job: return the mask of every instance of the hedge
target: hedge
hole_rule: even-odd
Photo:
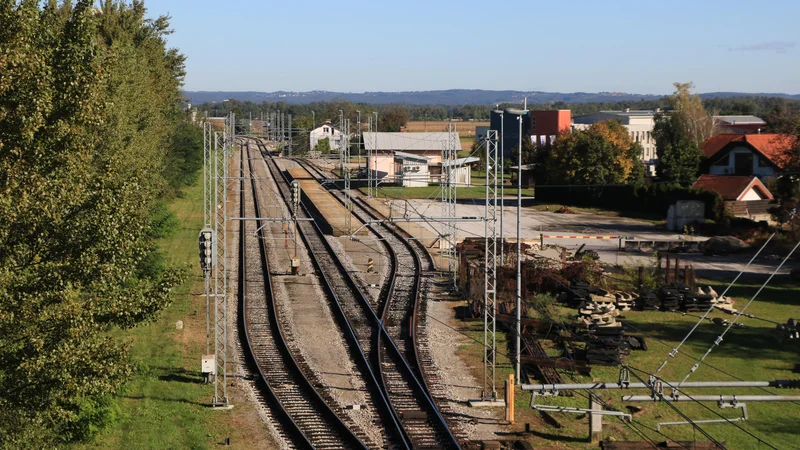
[[[680,200],[697,200],[705,202],[705,215],[707,219],[718,220],[722,219],[724,215],[724,202],[718,193],[693,189],[674,184],[651,184],[647,185],[580,186],[558,186],[536,185],[535,189],[536,199],[540,201],[575,206],[598,207],[606,209],[621,211],[633,211],[645,213],[654,213],[666,217],[669,206]]]

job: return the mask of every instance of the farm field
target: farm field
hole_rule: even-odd
[[[448,125],[452,122],[443,121],[409,121],[406,126],[406,129],[410,132],[420,132],[427,131],[431,132],[442,131],[440,132],[447,131]],[[471,140],[475,135],[475,129],[479,126],[489,126],[489,121],[481,122],[476,121],[474,122],[464,121],[462,122],[453,122],[454,123],[459,134],[463,138],[468,138]]]

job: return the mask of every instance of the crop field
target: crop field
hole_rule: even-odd
[[[410,132],[421,132],[425,131],[434,132],[438,131],[440,132],[448,130],[448,125],[452,122],[443,121],[409,121],[406,126],[406,129]],[[463,138],[473,138],[475,135],[475,129],[479,126],[489,126],[489,122],[466,121],[464,122],[453,122],[454,123],[459,134]]]

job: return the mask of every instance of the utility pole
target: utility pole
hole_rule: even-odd
[[[348,235],[352,234],[352,202],[350,188],[350,173],[349,164],[350,160],[349,123],[349,119],[347,119],[344,124],[343,137],[343,148],[341,152],[343,155],[343,161],[344,161],[342,174],[344,179],[345,203],[347,211],[346,224]]]
[[[292,156],[293,148],[292,127],[292,115],[288,113],[288,142],[289,140],[288,147],[288,156],[290,157]]]
[[[217,142],[211,122],[205,122],[203,127],[204,135],[204,223],[204,229],[212,229],[215,212],[215,195],[214,184],[216,176],[214,165],[214,159],[216,156],[216,148]],[[211,288],[210,277],[210,270],[204,271],[206,310],[206,355],[210,354],[210,292]]]
[[[505,263],[504,254],[505,241],[504,240],[504,232],[503,228],[504,226],[504,155],[505,157],[504,148],[504,112],[501,111],[500,116],[500,134],[499,139],[501,148],[499,161],[500,169],[500,197],[501,201],[500,212],[500,240],[501,244],[500,249],[500,264],[502,267]]]
[[[497,139],[497,131],[489,131],[486,137],[486,185],[485,208],[485,249],[484,270],[485,274],[484,295],[484,381],[482,399],[495,401],[497,397],[495,382],[496,354],[496,326],[497,262],[497,181],[498,168]]]
[[[340,132],[339,145],[340,172],[343,177],[344,169],[344,163],[343,154],[344,150],[343,147],[344,121],[344,117],[343,110],[339,110],[340,114],[339,121],[339,128]],[[334,136],[335,134],[335,128],[334,130]]]
[[[521,193],[522,185],[521,181],[522,167],[522,147],[523,119],[527,111],[524,110],[518,117],[519,125],[518,162],[517,211],[517,259],[516,282],[516,334],[515,357],[515,380],[519,383],[521,372],[521,312],[522,292],[521,269],[521,218],[522,198]]]
[[[367,189],[367,198],[370,199],[372,198],[372,182],[371,180],[372,176],[371,169],[372,151],[371,145],[367,147],[366,175],[368,184]],[[370,138],[372,135],[372,117],[368,115],[368,131]]]
[[[442,153],[442,166],[440,182],[442,193],[442,216],[446,218],[444,229],[442,234],[444,245],[447,255],[449,284],[451,290],[457,291],[457,282],[456,273],[457,269],[456,250],[456,224],[454,219],[456,215],[456,198],[455,161],[456,149],[459,144],[458,135],[453,124],[450,123],[448,129],[448,142],[443,146]]]
[[[378,194],[377,164],[378,142],[378,112],[373,110],[372,114],[374,115],[373,126],[373,130],[374,134],[372,135],[373,139],[372,162],[369,163],[375,168],[370,168],[370,172],[375,176],[370,176],[372,189],[372,196],[377,198]]]
[[[214,391],[212,406],[225,408],[229,407],[227,392],[227,220],[227,206],[228,158],[235,144],[235,114],[231,113],[225,124],[225,129],[222,134],[222,148],[215,151],[214,159],[215,211],[214,215],[213,266],[215,315],[215,335],[214,346],[215,350]]]
[[[361,115],[360,111],[356,111],[357,113],[357,146],[358,150],[357,155],[357,163],[358,171],[360,172],[361,142]]]

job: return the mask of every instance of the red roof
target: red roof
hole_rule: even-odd
[[[762,197],[769,199],[773,199],[772,195],[769,191],[757,177],[753,176],[710,175],[704,174],[699,177],[692,186],[693,189],[705,190],[719,193],[723,200],[728,201],[740,201],[751,188],[760,191]]]
[[[722,150],[729,144],[735,142],[747,145],[754,149],[769,160],[778,167],[783,167],[787,161],[787,152],[795,144],[796,140],[793,136],[780,134],[718,134],[705,141],[700,147],[707,158],[711,158]]]

